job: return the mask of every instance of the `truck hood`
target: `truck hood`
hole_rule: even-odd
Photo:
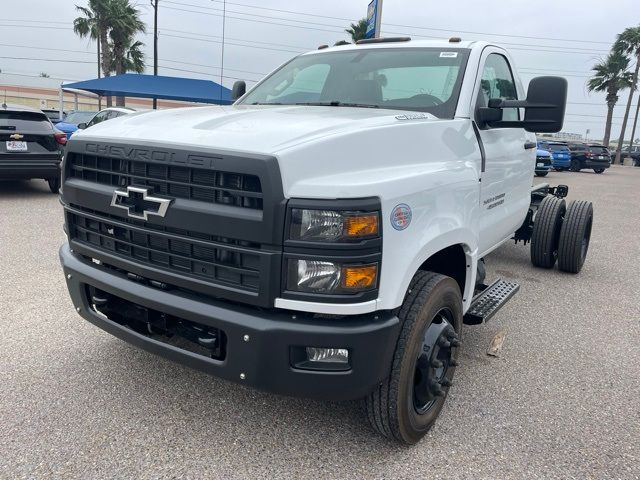
[[[182,108],[128,115],[102,123],[74,134],[74,138],[128,140],[201,147],[223,150],[276,155],[284,150],[329,136],[417,121],[438,121],[434,115],[397,110],[342,107],[304,106],[216,106],[208,107]]]

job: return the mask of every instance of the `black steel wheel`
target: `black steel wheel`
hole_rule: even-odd
[[[461,345],[458,336],[452,324],[452,312],[447,308],[443,308],[435,316],[425,331],[422,341],[422,346],[417,356],[414,376],[413,399],[413,406],[419,414],[423,415],[436,405],[437,400],[445,395],[444,389],[452,385],[450,376],[452,371],[448,370],[456,364],[454,357],[455,348]]]
[[[534,224],[532,234],[530,251],[532,264],[538,267],[550,269],[555,265],[558,255],[558,248],[561,228],[566,209],[566,205],[564,200],[548,194],[542,201],[534,218]]]
[[[418,272],[412,280],[398,315],[402,325],[389,375],[365,400],[365,407],[371,424],[380,433],[388,438],[404,444],[413,444],[419,441],[434,424],[447,397],[458,360],[462,322],[462,297],[457,282],[449,277],[431,272]]]
[[[560,234],[558,252],[558,265],[559,269],[566,272],[577,273],[582,269],[588,251],[591,235],[593,219],[593,207],[591,202],[582,200],[570,202],[566,212],[564,220]]]

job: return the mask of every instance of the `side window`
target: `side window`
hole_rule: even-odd
[[[101,122],[107,119],[108,114],[109,116],[110,111],[104,111],[99,113],[92,119],[88,125],[88,126],[92,126]]]
[[[508,100],[517,100],[517,92],[514,79],[509,65],[507,60],[503,55],[492,53],[487,58],[482,73],[480,89],[477,101],[477,107],[482,107],[487,106],[489,99],[498,98]],[[514,108],[512,109],[503,109],[503,120],[508,121],[514,121],[519,120],[519,110]]]

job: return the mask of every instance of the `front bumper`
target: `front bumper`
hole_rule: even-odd
[[[313,314],[253,308],[198,298],[187,294],[161,290],[132,281],[116,272],[99,267],[72,252],[66,243],[60,250],[60,258],[72,301],[82,317],[111,334],[148,351],[225,379],[280,394],[330,400],[344,400],[360,398],[372,391],[388,374],[400,328],[399,319],[392,312],[378,312],[374,314],[337,318],[314,318]],[[226,336],[226,357],[222,360],[217,360],[184,350],[149,337],[98,314],[90,304],[86,286],[93,286],[107,293],[138,305],[223,331]],[[350,356],[350,371],[317,371],[297,369],[292,366],[292,348],[305,346],[347,348]]]
[[[0,157],[0,178],[19,179],[42,178],[46,179],[51,178],[59,178],[61,173],[60,165],[61,163],[61,158],[58,156],[52,158],[32,159],[12,159]]]

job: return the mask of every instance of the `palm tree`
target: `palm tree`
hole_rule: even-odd
[[[367,29],[367,25],[368,23],[366,18],[362,18],[356,23],[351,23],[350,28],[344,30],[351,36],[353,43],[356,43],[357,41],[365,38]]]
[[[134,41],[135,35],[140,32],[145,33],[146,27],[140,18],[140,11],[130,4],[130,0],[111,0],[113,8],[113,15],[109,35],[111,39],[110,47],[112,52],[112,69],[117,75],[132,71],[139,73],[144,71],[145,66],[144,62],[143,43],[139,41]],[[124,106],[124,97],[117,97],[116,102],[117,106]]]
[[[634,143],[634,139],[636,131],[639,116],[640,112],[640,95],[639,98],[637,102],[636,110],[631,136],[629,142],[629,152],[631,152]]]
[[[97,41],[98,51],[99,77],[100,75],[100,66],[105,77],[110,75],[109,71],[110,59],[108,43],[109,18],[111,15],[111,0],[89,0],[88,7],[83,7],[76,5],[76,9],[84,15],[75,19],[73,23],[74,32],[82,38],[88,37],[92,40]]]
[[[74,32],[82,38],[89,37],[90,40],[97,41],[98,73],[98,79],[101,75],[101,69],[104,76],[110,76],[111,60],[110,51],[108,43],[108,34],[111,12],[111,0],[89,0],[88,7],[83,7],[76,5],[76,9],[84,15],[75,19],[73,23]],[[111,106],[111,100],[108,96],[106,105]]]
[[[636,88],[640,66],[640,26],[636,27],[630,27],[624,30],[618,37],[614,45],[614,49],[626,55],[635,56],[636,63],[629,95],[618,144],[616,152],[615,162],[621,163],[621,151],[624,140],[625,132],[633,98],[633,94]]]
[[[603,142],[605,146],[609,145],[614,107],[619,99],[618,94],[620,90],[630,87],[632,74],[627,70],[629,65],[629,59],[619,51],[612,51],[604,60],[593,66],[594,75],[587,83],[587,87],[589,91],[606,92],[606,100],[608,109],[605,127],[605,133]]]

